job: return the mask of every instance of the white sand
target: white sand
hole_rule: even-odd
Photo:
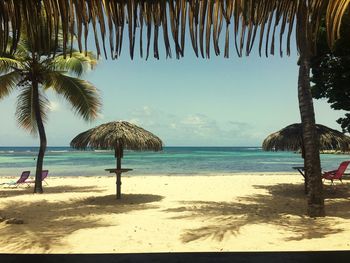
[[[303,193],[303,181],[300,175],[273,174],[265,175],[246,175],[184,176],[122,176],[122,200],[115,200],[115,178],[103,176],[87,177],[48,177],[49,186],[44,186],[45,194],[32,194],[32,188],[6,189],[0,187],[0,217],[24,219],[24,224],[12,224],[0,223],[0,253],[93,253],[148,252],[254,251],[336,250],[350,249],[350,183],[338,184],[333,188],[326,184],[325,188],[327,217],[312,219],[306,216],[306,199]],[[0,183],[10,179],[0,178]]]

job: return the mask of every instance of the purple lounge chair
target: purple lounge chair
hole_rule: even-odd
[[[46,170],[42,170],[42,174],[41,181],[44,181],[46,184],[47,186],[48,184],[45,180],[48,175],[48,172],[50,171]],[[35,183],[35,180],[28,180],[25,182],[29,184],[31,183]]]
[[[29,187],[29,185],[26,181],[28,178],[30,174],[30,171],[23,171],[19,179],[15,182],[16,181],[3,183],[0,185],[7,185],[9,187],[14,186],[16,189],[19,185],[23,184],[27,184]]]

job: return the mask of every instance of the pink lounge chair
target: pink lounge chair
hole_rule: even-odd
[[[334,170],[326,172],[323,173],[322,178],[323,178],[325,182],[325,180],[331,180],[332,185],[333,184],[333,180],[340,180],[341,184],[342,182],[342,178],[344,174],[344,173],[348,166],[350,162],[350,161],[343,161],[339,166],[337,170]]]
[[[26,181],[28,178],[30,174],[30,171],[23,171],[19,179],[15,182],[16,181],[3,183],[0,185],[7,185],[9,187],[14,186],[16,189],[19,185],[23,184],[27,184],[29,187],[29,185]]]
[[[50,171],[46,170],[42,170],[42,174],[41,181],[44,181],[46,184],[47,186],[48,184],[45,180],[45,179],[48,175],[48,172]],[[35,180],[28,180],[30,181],[26,181],[26,183],[30,184],[31,183],[35,183]]]

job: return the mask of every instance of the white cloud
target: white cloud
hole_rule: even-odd
[[[215,145],[242,146],[259,145],[261,140],[260,136],[252,124],[233,120],[222,121],[218,121],[202,113],[188,113],[190,114],[180,116],[153,108],[149,106],[144,106],[129,112],[127,120],[154,133],[162,139],[166,145],[202,145],[206,146]]]
[[[246,128],[250,128],[252,127],[251,124],[243,122],[235,121],[229,121],[229,124],[237,128],[244,128],[242,127]]]
[[[143,109],[143,113],[147,116],[151,116],[152,114],[152,109],[148,106],[144,106]]]
[[[205,121],[204,115],[189,115],[185,118],[180,122],[186,125],[201,126],[202,126],[206,124],[206,119]]]
[[[153,108],[149,106],[144,106],[141,108],[135,109],[128,113],[128,121],[141,126],[147,129],[148,128],[150,129],[157,128],[161,127],[165,125],[168,129],[171,122],[174,118],[174,115],[169,114],[159,110]]]

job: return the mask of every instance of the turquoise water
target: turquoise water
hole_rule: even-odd
[[[299,153],[287,152],[265,152],[259,147],[165,147],[163,151],[159,152],[143,152],[125,151],[122,161],[122,167],[135,169],[126,175],[155,174],[165,174],[169,175],[178,174],[184,175],[214,173],[232,173],[255,172],[261,173],[272,172],[288,172],[295,171],[290,167],[304,164]],[[44,168],[50,170],[50,175],[54,176],[77,175],[100,175],[107,174],[103,169],[115,167],[115,160],[113,152],[100,151],[77,151],[67,147],[48,147],[44,162]],[[29,170],[34,174],[38,148],[34,147],[0,147],[0,176],[17,175],[23,170]],[[322,169],[327,170],[337,168],[341,161],[350,159],[350,155],[322,154],[321,159]]]

